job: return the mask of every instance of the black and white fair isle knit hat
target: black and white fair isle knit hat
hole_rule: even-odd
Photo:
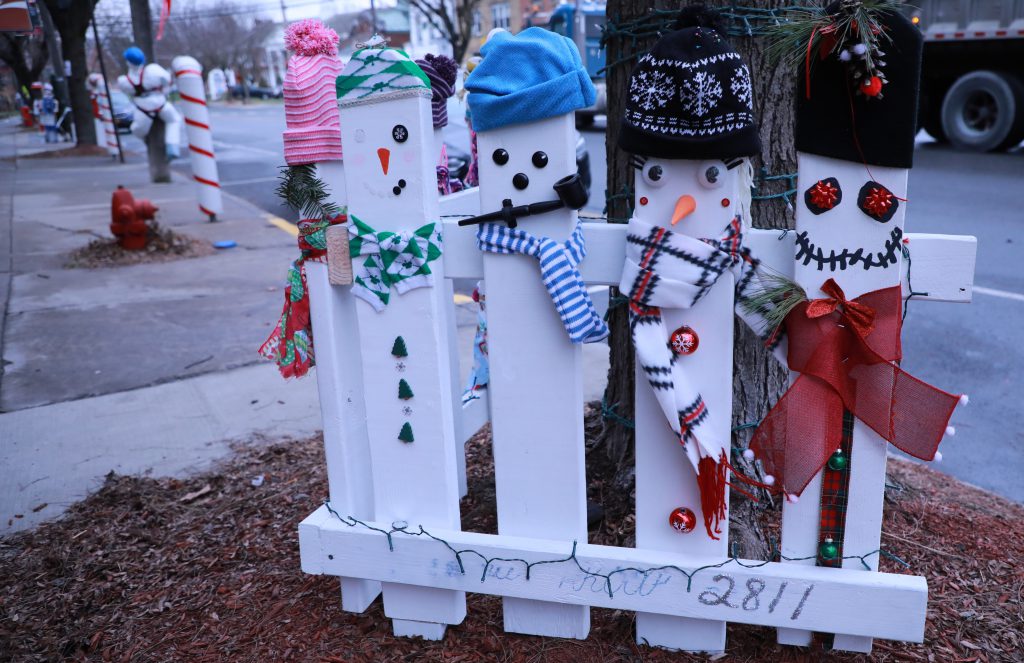
[[[725,38],[718,14],[699,5],[682,9],[672,32],[662,37],[651,50],[639,59],[631,75],[628,98],[619,136],[619,147],[629,152],[646,156],[673,159],[723,159],[756,155],[761,148],[753,111],[750,70]]]

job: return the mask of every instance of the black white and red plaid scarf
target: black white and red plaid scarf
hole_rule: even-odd
[[[734,274],[736,311],[746,323],[759,332],[766,327],[756,315],[744,310],[741,305],[752,289],[759,263],[742,243],[743,233],[740,216],[735,216],[718,239],[698,239],[632,218],[628,226],[625,264],[619,287],[628,296],[630,325],[638,363],[642,368],[669,425],[678,436],[692,465],[697,472],[705,523],[709,536],[716,539],[725,513],[725,483],[727,479],[729,439],[717,439],[704,425],[708,418],[708,409],[700,393],[696,376],[689,375],[675,356],[669,342],[670,334],[662,319],[661,308],[690,309],[706,295],[727,270]]]

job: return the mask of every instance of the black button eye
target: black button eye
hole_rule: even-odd
[[[393,187],[393,194],[397,196],[401,194],[402,192],[402,188],[398,186],[394,186],[396,187]]]
[[[494,163],[500,166],[507,164],[509,160],[509,155],[507,151],[499,148],[493,152],[492,157]]]
[[[404,179],[400,179],[398,182],[398,186],[404,189],[407,185],[406,181]]]
[[[532,161],[533,165],[539,169],[545,167],[548,163],[548,157],[543,151],[539,151],[534,153],[532,157]]]
[[[652,181],[656,182],[660,180],[663,174],[663,170],[661,166],[656,165],[651,167],[648,171],[648,178]]]
[[[716,166],[713,166],[706,169],[705,177],[708,182],[713,184],[717,182],[720,172]]]
[[[392,136],[395,141],[399,143],[403,143],[409,138],[409,133],[407,129],[402,125],[395,125],[392,130]]]
[[[513,178],[512,182],[515,188],[519,190],[523,190],[528,187],[529,181],[528,177],[522,173],[517,173]]]

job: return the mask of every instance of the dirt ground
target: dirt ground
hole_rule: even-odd
[[[88,244],[73,251],[69,255],[63,267],[70,269],[77,268],[95,269],[158,262],[166,262],[174,260],[212,255],[216,251],[208,241],[191,237],[161,226],[155,220],[147,223],[149,238],[146,248],[140,250],[124,250],[113,237],[97,237]]]
[[[1024,660],[1024,573],[1019,566],[1024,556],[1024,508],[917,465],[891,461],[882,547],[911,564],[909,572],[887,558],[882,560],[883,571],[923,574],[930,584],[925,644],[876,641],[873,656],[826,652],[827,636],[819,636],[811,649],[779,648],[771,628],[730,624],[726,654],[714,658],[651,649],[634,644],[633,613],[594,608],[590,638],[576,641],[503,634],[500,599],[469,594],[467,619],[438,642],[394,638],[378,600],[364,615],[341,612],[337,578],[304,575],[299,568],[297,524],[323,501],[327,490],[320,438],[248,445],[215,471],[184,480],[110,476],[93,496],[73,506],[63,519],[0,540],[0,661],[316,661],[320,662],[407,661],[553,661],[702,661],[755,662],[868,661],[995,662]],[[603,505],[605,519],[591,531],[591,542],[629,546],[633,537],[632,491],[604,483],[608,464],[598,452],[588,453],[589,499]],[[470,493],[462,502],[463,529],[495,532],[494,484],[489,439],[485,429],[468,446]],[[591,433],[601,422],[593,414],[588,420]],[[778,513],[766,508],[766,517],[778,519]]]

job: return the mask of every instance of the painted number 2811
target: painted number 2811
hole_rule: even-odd
[[[745,584],[746,591],[736,592],[736,582],[734,578],[726,574],[718,574],[711,579],[716,583],[725,582],[724,586],[705,590],[697,598],[702,604],[711,606],[724,605],[730,608],[757,611],[762,607],[762,594],[766,588],[767,584],[762,578],[748,578]],[[814,588],[814,584],[809,584],[805,589],[790,617],[791,621],[798,619],[809,596]],[[767,603],[768,614],[774,613],[786,591],[789,582],[783,581],[771,601]],[[738,598],[742,593],[742,599]]]

